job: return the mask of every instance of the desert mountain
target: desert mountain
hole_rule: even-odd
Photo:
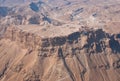
[[[0,81],[120,81],[120,21],[120,0],[61,0],[0,0]]]

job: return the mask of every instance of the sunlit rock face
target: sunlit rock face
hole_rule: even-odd
[[[29,81],[27,80],[36,81],[57,81],[61,80],[68,81],[94,81],[98,80],[99,81],[103,81],[105,78],[105,81],[113,81],[111,80],[119,81],[120,57],[120,41],[119,34],[114,34],[108,33],[101,29],[91,29],[83,30],[85,29],[80,29],[74,32],[71,31],[70,33],[66,34],[59,35],[59,33],[55,33],[58,35],[54,36],[43,37],[40,35],[46,31],[42,31],[41,34],[34,33],[30,31],[25,31],[25,29],[30,27],[25,27],[21,29],[18,27],[9,27],[4,34],[3,38],[0,41],[0,46],[1,44],[0,50],[2,51],[0,54],[2,56],[0,60],[4,62],[0,62],[1,68],[1,77],[0,75],[1,80],[10,81],[16,81],[17,77],[21,81]],[[66,29],[62,28],[60,28],[64,30]],[[45,30],[48,31],[50,30]]]
[[[119,0],[61,0],[0,0],[0,81],[119,81],[120,79],[120,22],[119,24],[120,19]]]

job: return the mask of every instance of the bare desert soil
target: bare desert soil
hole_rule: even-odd
[[[120,81],[120,0],[39,0],[41,1],[35,0],[0,0],[0,81]]]

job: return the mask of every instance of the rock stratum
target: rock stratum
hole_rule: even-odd
[[[120,34],[118,33],[115,34],[109,33],[102,29],[96,29],[84,27],[79,28],[74,31],[70,31],[69,33],[61,34],[58,32],[57,35],[53,36],[47,36],[41,35],[32,31],[28,30],[27,27],[18,27],[14,26],[12,27],[8,27],[5,32],[1,37],[0,42],[0,67],[1,65],[0,72],[0,81],[119,81],[120,79]],[[41,34],[45,32],[45,31],[45,29],[42,33],[38,28],[37,32],[41,32]],[[54,28],[55,32],[58,28]],[[31,27],[35,28],[35,25]],[[64,28],[60,28],[63,29],[64,32]],[[47,31],[49,31],[49,29],[46,30]],[[74,27],[72,30],[75,29]],[[60,29],[57,30],[59,31]]]
[[[120,81],[120,0],[0,0],[0,81]]]

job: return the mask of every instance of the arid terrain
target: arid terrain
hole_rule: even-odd
[[[120,0],[0,0],[0,81],[120,81]]]

